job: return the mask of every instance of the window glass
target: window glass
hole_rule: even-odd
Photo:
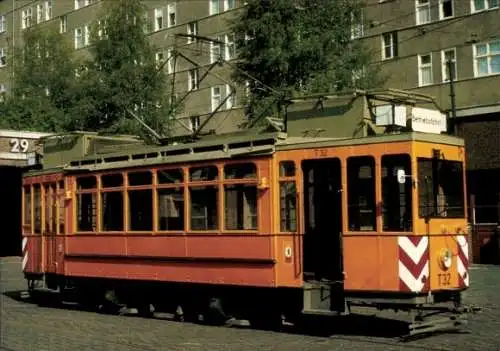
[[[218,171],[217,167],[215,166],[207,166],[203,167],[194,167],[190,169],[190,180],[193,181],[212,181],[217,179]]]
[[[296,206],[296,186],[295,182],[291,181],[280,182],[280,232],[294,232],[297,230],[296,225],[297,225],[296,218],[297,209]]]
[[[190,202],[191,214],[191,224],[190,226],[192,230],[215,230],[218,226],[217,220],[218,212],[217,207],[218,209],[218,189],[214,186],[208,186],[204,187],[190,188],[190,196],[191,204]]]
[[[282,177],[291,177],[295,176],[295,165],[293,161],[281,161],[279,167],[279,176]]]
[[[174,230],[179,231],[184,231],[184,192],[182,188],[169,188],[165,189],[158,189],[158,229],[162,231],[170,231]]]
[[[107,174],[101,176],[101,183],[103,188],[118,187],[124,186],[123,185],[123,175],[121,174]]]
[[[39,234],[41,233],[41,227],[42,223],[41,212],[42,201],[41,196],[41,188],[40,184],[34,184],[33,186],[34,198],[34,233]]]
[[[413,187],[411,175],[411,159],[409,155],[388,155],[382,157],[382,205],[383,227],[383,231],[412,231],[412,191]],[[398,180],[397,174],[399,170],[404,170],[405,174],[409,176],[405,178],[405,181],[402,185]]]
[[[153,207],[152,190],[149,189],[145,190],[134,190],[129,191],[129,229],[132,231],[151,231],[153,226],[152,209]]]
[[[169,184],[182,183],[183,181],[183,170],[181,169],[165,169],[161,170],[158,170],[157,173],[158,183],[161,184]]]
[[[231,230],[253,230],[257,229],[257,187],[254,185],[242,185],[227,185],[224,187],[225,203],[225,228]]]
[[[92,231],[96,230],[96,193],[84,193],[82,194],[77,194],[77,231]]]
[[[130,186],[151,185],[152,183],[152,173],[148,171],[143,171],[141,172],[132,172],[128,174],[128,182]]]
[[[96,188],[97,186],[97,181],[95,177],[93,176],[88,176],[86,177],[78,177],[76,181],[77,185],[77,190],[82,190]]]
[[[123,193],[120,191],[113,191],[109,192],[103,192],[101,195],[101,211],[102,231],[123,231],[123,214],[124,210],[123,205]]]
[[[347,160],[348,184],[348,220],[349,230],[354,231],[375,231],[376,227],[375,178],[375,160],[371,157],[352,157]]]
[[[24,189],[24,225],[29,226],[31,226],[32,222],[32,210],[31,191],[31,187],[29,186],[25,186]]]
[[[252,163],[245,163],[243,164],[238,164],[226,165],[224,168],[224,175],[225,179],[235,179],[252,178],[256,178],[256,166]]]
[[[441,160],[436,158],[432,159],[418,158],[418,173],[419,213],[420,217],[442,217],[461,218],[465,217],[464,200],[463,167],[462,162],[456,161]]]

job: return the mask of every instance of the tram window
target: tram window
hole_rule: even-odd
[[[224,168],[224,175],[225,179],[237,179],[252,178],[256,178],[256,168],[255,164],[251,163],[246,163],[242,164],[236,164],[226,165]]]
[[[153,224],[152,212],[153,204],[152,190],[148,189],[146,190],[134,190],[128,192],[129,196],[129,229],[132,231],[151,231]]]
[[[295,176],[295,165],[293,161],[282,161],[281,163],[280,161],[279,172],[279,176],[282,177],[291,177]]]
[[[41,208],[42,204],[41,193],[41,188],[40,184],[35,184],[34,186],[33,184],[34,200],[34,233],[39,234],[41,233],[42,220],[41,215]]]
[[[158,189],[158,206],[159,210],[158,217],[158,229],[162,231],[184,231],[184,193],[182,188],[167,188],[165,189]]]
[[[383,227],[384,231],[412,231],[412,183],[411,178],[407,178],[404,184],[399,183],[397,177],[398,170],[403,169],[407,175],[411,175],[411,159],[409,155],[387,155],[382,157],[382,205]]]
[[[184,178],[183,175],[183,170],[181,169],[165,169],[161,170],[158,170],[157,174],[158,178],[158,183],[161,184],[171,184],[182,183]]]
[[[52,208],[52,199],[50,191],[50,184],[49,186],[48,184],[44,186],[44,198],[45,212],[44,210],[45,218],[45,228],[44,232],[49,233],[47,232],[51,232],[51,228],[52,212],[51,214]]]
[[[375,179],[375,160],[371,157],[352,157],[347,160],[348,184],[348,209],[349,229],[353,231],[374,231],[376,228],[376,220]]]
[[[96,193],[81,193],[77,195],[77,231],[94,231],[96,228]]]
[[[206,166],[202,167],[194,167],[190,169],[190,180],[193,181],[212,181],[217,179],[218,171],[218,170],[216,166]]]
[[[101,192],[101,211],[102,231],[123,231],[123,214],[124,210],[123,205],[123,193],[120,191],[113,191],[109,192]]]
[[[418,158],[419,214],[420,217],[442,217],[461,218],[465,216],[464,201],[463,164],[458,161],[452,161],[436,159],[432,159]]]
[[[190,189],[190,196],[191,204],[190,202],[191,214],[191,222],[190,226],[192,230],[216,230],[218,226],[217,220],[218,212],[217,210],[218,206],[218,189],[214,186],[207,186],[203,187],[195,187]]]
[[[24,189],[24,225],[31,227],[32,221],[32,207],[31,194],[31,190],[30,186],[25,186]]]
[[[63,196],[62,196],[58,198],[59,208],[59,234],[64,234],[65,232],[65,200]]]
[[[225,201],[225,228],[231,230],[253,230],[257,229],[257,189],[256,185],[239,184],[237,185],[225,185],[224,189]]]
[[[51,214],[51,220],[52,224],[51,225],[51,229],[52,233],[56,233],[57,231],[57,223],[58,219],[57,214],[57,209],[58,205],[57,198],[58,200],[57,194],[56,183],[52,183],[54,184],[51,184],[51,191],[50,195],[51,199],[51,205],[52,209]]]
[[[97,181],[95,177],[93,176],[88,176],[84,177],[78,177],[76,181],[77,185],[77,190],[80,190],[97,188]]]
[[[103,188],[119,187],[123,186],[123,175],[121,174],[107,174],[101,176],[101,183]]]
[[[295,182],[292,181],[280,182],[280,232],[296,232],[296,187]]]
[[[130,186],[151,185],[152,183],[152,173],[148,171],[143,171],[141,172],[132,172],[128,174],[128,182]]]

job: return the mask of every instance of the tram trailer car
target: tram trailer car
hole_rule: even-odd
[[[76,159],[56,168],[45,167],[25,173],[23,181],[23,269],[31,294],[44,288],[76,297],[80,303],[94,308],[111,304],[136,308],[142,314],[149,315],[151,310],[171,312],[179,318],[195,318],[202,314],[206,320],[223,322],[232,316],[247,319],[255,326],[277,326],[283,317],[297,324],[305,314],[324,315],[349,313],[351,306],[363,305],[379,309],[409,310],[417,316],[409,331],[414,333],[419,328],[436,328],[435,324],[416,325],[428,308],[464,315],[460,296],[470,285],[465,182],[465,153],[463,140],[451,136],[410,133],[348,139],[309,137],[288,137],[280,132],[242,137],[228,136],[175,145],[130,148],[120,152],[96,154]],[[455,315],[448,322],[456,323]]]

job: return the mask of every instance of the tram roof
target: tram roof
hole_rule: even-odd
[[[268,155],[284,150],[289,150],[309,148],[364,145],[369,144],[417,141],[461,146],[465,145],[463,139],[443,134],[430,134],[414,132],[395,134],[390,134],[353,138],[346,138],[289,136],[281,132],[251,134],[241,133],[208,136],[198,141],[161,146],[128,145],[120,151],[98,153],[73,159],[66,164],[55,167],[46,167],[42,170],[28,172],[38,174],[52,171],[75,172],[103,171],[113,169],[150,166],[164,164],[185,163],[223,159],[234,159],[244,157],[253,157]]]

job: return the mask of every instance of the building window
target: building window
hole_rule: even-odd
[[[439,13],[440,19],[445,19],[453,17],[454,13],[453,6],[453,0],[439,0]]]
[[[426,54],[424,55],[419,55],[418,58],[419,82],[419,86],[422,86],[432,84],[433,80],[432,69],[432,61],[431,54]]]
[[[235,35],[233,34],[229,34],[225,35],[225,58],[226,60],[230,60],[236,58],[236,56]]]
[[[172,48],[168,48],[167,51],[167,61],[168,59],[167,66],[167,72],[168,74],[172,74],[174,71],[174,65],[175,61],[173,57],[173,50]]]
[[[155,56],[156,67],[158,70],[163,63],[164,61],[164,52],[158,52],[154,54],[156,55]]]
[[[66,33],[67,31],[67,16],[61,16],[60,19],[60,33]]]
[[[0,18],[0,33],[2,33],[6,31],[6,23],[7,25],[5,15],[1,15]]]
[[[29,8],[22,10],[22,21],[21,26],[22,24],[22,29],[25,29],[31,27],[32,23],[32,8]]]
[[[226,109],[230,109],[236,106],[236,95],[235,93],[231,95],[231,86],[227,84],[226,85],[226,96],[230,96],[229,97],[226,101]]]
[[[417,25],[428,23],[431,21],[431,16],[430,1],[428,0],[415,0],[416,2],[416,17]]]
[[[176,8],[175,4],[168,4],[167,8],[168,16],[168,25],[169,27],[177,25],[176,24]]]
[[[75,10],[77,10],[81,8],[85,7],[94,3],[94,0],[75,0]]]
[[[5,102],[6,94],[7,90],[5,85],[4,84],[0,84],[0,102]]]
[[[471,0],[472,12],[476,12],[485,10],[489,9],[498,8],[499,6],[500,1],[498,0]]]
[[[44,8],[43,4],[38,4],[37,7],[37,23],[39,23],[43,22],[44,18]]]
[[[188,89],[189,91],[198,89],[198,69],[195,68],[188,71]]]
[[[6,50],[4,48],[0,48],[0,67],[5,67],[7,63],[6,56]]]
[[[490,75],[500,73],[500,39],[499,39],[488,42],[474,45],[474,63],[475,61],[474,71],[475,77]]]
[[[397,32],[390,32],[392,33],[387,33],[383,34],[382,38],[383,54],[383,59],[388,59],[393,58],[397,56]]]
[[[189,118],[189,126],[192,132],[194,132],[199,128],[200,124],[200,117],[198,116],[192,116],[190,117]]]
[[[363,12],[360,12],[358,19],[354,14],[351,14],[351,39],[361,38],[364,34],[364,21]]]
[[[451,72],[451,78],[455,81],[457,77],[456,56],[456,51],[453,47],[453,49],[449,49],[441,51],[442,67],[442,72],[443,82],[447,82],[450,81],[450,70]],[[450,62],[450,66],[449,67],[448,62]]]
[[[89,43],[89,26],[87,25],[82,27],[78,28],[75,29],[75,49],[79,49],[88,45]]]
[[[220,86],[216,86],[211,88],[211,102],[212,112],[220,105],[222,100],[222,95],[221,88]]]
[[[235,0],[225,0],[224,3],[224,7],[225,11],[227,11],[235,8]]]
[[[222,53],[222,42],[223,38],[219,37],[214,37],[213,40],[218,42],[212,42],[210,43],[211,63],[213,63],[221,59]]]
[[[210,15],[214,15],[219,13],[220,11],[220,0],[210,0]]]
[[[45,4],[45,20],[50,20],[52,17],[52,2],[50,1],[46,1]]]
[[[198,23],[196,22],[189,22],[187,26],[187,34],[190,35],[196,36],[198,32]],[[196,38],[187,37],[187,43],[191,43],[196,42]]]
[[[154,10],[155,16],[155,21],[154,30],[157,31],[162,29],[163,27],[163,8],[157,8]]]

